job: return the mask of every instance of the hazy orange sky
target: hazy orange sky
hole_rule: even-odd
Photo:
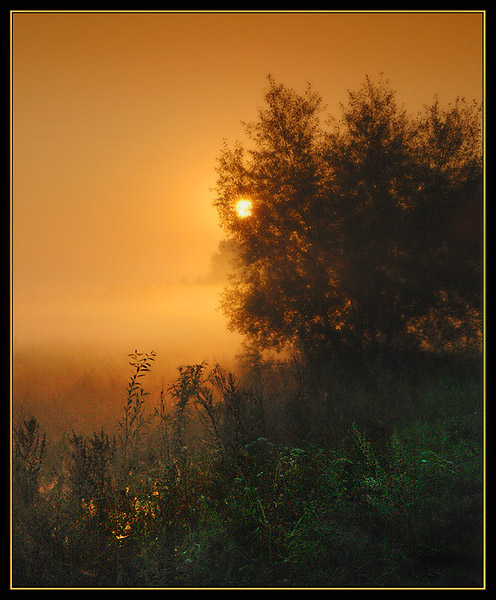
[[[408,110],[415,112],[438,95],[445,104],[459,96],[482,101],[483,13],[42,13],[13,11],[12,16],[12,208],[13,302],[17,330],[23,338],[61,329],[68,338],[98,330],[118,314],[115,305],[85,305],[85,294],[100,294],[115,286],[155,288],[168,281],[195,280],[208,272],[212,255],[223,237],[212,203],[216,161],[224,140],[243,139],[242,121],[256,120],[268,75],[301,92],[308,81],[321,94],[330,114],[339,115],[339,103],[363,83],[366,73],[376,80],[382,71]],[[115,323],[115,331],[125,332],[131,318],[128,313]],[[62,309],[53,300],[76,299],[80,304]],[[154,305],[155,316],[170,309],[158,299]],[[213,310],[214,295],[204,302],[200,293],[196,302]],[[129,311],[136,313],[137,298],[127,297]]]
[[[244,135],[240,121],[255,119],[269,75],[301,92],[307,81],[321,94],[331,113],[338,114],[338,103],[346,98],[347,89],[357,89],[367,73],[374,78],[383,72],[407,108],[416,111],[437,93],[446,102],[460,95],[481,101],[482,67],[482,13],[429,14],[291,13],[180,14],[162,13],[13,13],[13,224],[14,290],[21,295],[50,291],[63,293],[129,283],[155,284],[184,277],[194,279],[208,271],[211,256],[222,236],[212,204],[216,160],[224,137],[231,141]]]

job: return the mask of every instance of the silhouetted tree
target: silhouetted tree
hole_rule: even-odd
[[[252,145],[248,150],[238,142],[232,149],[225,145],[219,160],[216,205],[222,224],[239,253],[231,286],[224,292],[223,307],[232,328],[244,333],[259,347],[279,347],[292,343],[307,355],[346,360],[392,355],[419,347],[433,314],[450,317],[456,305],[460,315],[480,315],[481,289],[481,153],[480,114],[478,108],[460,100],[443,110],[437,101],[417,117],[411,117],[397,105],[394,93],[384,81],[374,84],[368,77],[358,92],[350,92],[340,118],[326,128],[321,125],[322,99],[308,86],[302,95],[270,79],[258,121],[245,126]],[[238,198],[249,197],[253,203],[252,216],[239,219],[234,209]]]
[[[236,257],[236,244],[229,240],[220,240],[217,251],[212,255],[211,260],[210,272],[208,274],[202,281],[206,283],[225,283],[228,279],[232,271],[234,262]]]

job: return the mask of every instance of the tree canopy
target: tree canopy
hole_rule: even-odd
[[[410,115],[396,102],[396,95],[387,81],[373,82],[368,76],[359,91],[350,92],[339,117],[323,122],[323,100],[309,85],[301,95],[271,78],[256,122],[245,124],[248,144],[225,145],[219,158],[215,205],[230,243],[236,247],[237,262],[230,286],[225,289],[222,306],[232,328],[242,333],[259,348],[279,348],[292,344],[304,353],[338,357],[367,357],[426,348],[465,346],[476,343],[480,325],[482,294],[482,141],[480,106],[458,99],[443,108],[437,98],[418,115]],[[251,216],[240,219],[234,208],[240,198],[251,199]]]

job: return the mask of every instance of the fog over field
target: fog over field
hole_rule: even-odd
[[[213,203],[219,156],[225,140],[247,140],[243,123],[256,119],[269,74],[299,92],[309,83],[325,100],[324,118],[337,115],[350,90],[358,88],[367,73],[374,79],[384,72],[408,110],[416,112],[437,93],[444,103],[457,96],[481,100],[481,14],[308,13],[136,12],[54,12],[16,11],[12,16],[12,221],[13,399],[15,412],[34,412],[43,427],[92,427],[106,415],[108,422],[125,395],[128,352],[158,352],[149,380],[157,388],[168,382],[179,364],[218,360],[227,363],[239,350],[241,337],[226,330],[227,320],[217,309],[225,278],[209,275],[209,261],[226,236]]]
[[[130,371],[128,354],[136,350],[146,353],[153,350],[158,354],[151,372],[146,376],[145,387],[150,393],[148,400],[151,406],[156,402],[162,387],[166,388],[175,376],[179,365],[205,361],[232,365],[241,344],[242,337],[227,331],[225,316],[218,309],[222,283],[172,283],[161,286],[123,287],[110,288],[100,292],[53,297],[24,298],[17,301],[13,313],[14,342],[13,347],[13,401],[15,414],[24,417],[35,414],[46,430],[60,433],[68,429],[91,430],[115,424],[126,396],[126,385]]]

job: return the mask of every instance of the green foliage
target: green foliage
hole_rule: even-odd
[[[297,439],[284,395],[291,371],[266,363],[264,392],[280,390],[279,411],[266,412],[265,431],[278,432],[279,440],[261,435],[252,426],[259,409],[252,388],[217,364],[208,371],[206,363],[182,366],[167,395],[162,391],[154,419],[141,437],[142,447],[148,447],[148,460],[135,460],[123,479],[121,475],[126,447],[103,432],[87,437],[73,433],[69,440],[69,455],[57,477],[58,485],[47,486],[34,503],[14,502],[13,559],[14,587],[291,587],[481,587],[483,582],[482,429],[476,381],[446,375],[416,388],[422,397],[407,416],[402,412],[379,436],[371,426],[370,407],[358,403],[348,388],[348,400],[355,408],[352,420],[334,424],[342,432],[326,440],[317,428]],[[40,463],[45,453],[37,422],[31,419],[16,434],[18,464]],[[321,414],[303,364],[292,361],[294,389],[306,389],[307,412]]]

